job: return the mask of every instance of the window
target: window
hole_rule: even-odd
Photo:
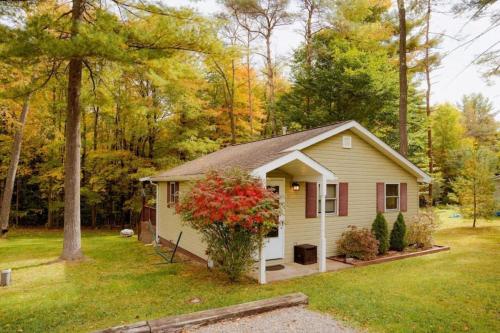
[[[169,182],[169,204],[174,204],[178,202],[179,197],[178,186],[179,188],[178,182]]]
[[[399,184],[385,184],[385,209],[388,210],[398,210],[399,208],[399,199],[400,201],[399,193]]]
[[[342,139],[342,147],[345,148],[349,149],[352,148],[352,140],[351,136],[343,136]]]
[[[325,199],[325,213],[330,214],[335,214],[337,210],[337,185],[335,184],[327,184],[327,191]],[[321,194],[320,184],[318,184],[318,213],[321,213],[321,198],[320,194]]]

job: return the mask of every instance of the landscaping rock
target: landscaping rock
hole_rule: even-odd
[[[123,237],[130,237],[134,235],[134,231],[131,229],[124,229],[120,231],[120,235]]]

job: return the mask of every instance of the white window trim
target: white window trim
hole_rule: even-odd
[[[168,188],[170,200],[168,203],[170,204],[168,205],[175,204],[176,204],[175,198],[177,197],[178,199],[179,195],[179,191],[175,192],[175,184],[178,182],[173,181],[171,182],[169,182],[169,188]],[[172,188],[173,186],[173,190]]]
[[[400,183],[396,182],[387,182],[385,183],[384,184],[384,211],[387,212],[399,212],[400,210],[400,200],[401,196],[400,187]],[[387,206],[387,200],[386,189],[387,185],[397,185],[398,189],[397,204],[397,208],[393,209],[388,209]]]
[[[343,135],[342,138],[342,148],[347,149],[352,149],[352,136],[348,135]]]
[[[331,213],[327,212],[325,212],[325,216],[338,216],[339,202],[339,182],[335,181],[328,181],[327,180],[326,185],[335,185],[336,187],[335,209],[335,212]],[[317,201],[320,203],[321,199],[320,192],[321,194],[320,188],[321,184],[319,183],[318,182],[317,191]],[[321,214],[320,209],[321,208],[319,204],[317,204],[317,215]]]

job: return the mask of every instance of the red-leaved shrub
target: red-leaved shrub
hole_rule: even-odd
[[[263,238],[278,222],[279,212],[279,199],[277,195],[263,187],[261,181],[241,170],[234,169],[221,172],[214,171],[210,172],[203,178],[195,182],[189,190],[181,194],[176,210],[181,215],[183,222],[201,233],[203,241],[207,244],[207,252],[209,256],[220,269],[228,275],[231,281],[238,280],[243,273],[250,269],[254,261],[254,255],[261,246]]]

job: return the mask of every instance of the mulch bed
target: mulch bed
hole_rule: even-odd
[[[336,256],[328,257],[328,259],[345,263],[355,266],[364,266],[368,265],[375,264],[397,260],[429,254],[450,250],[450,246],[442,246],[434,245],[432,248],[423,250],[419,249],[408,249],[402,252],[394,251],[389,251],[384,255],[378,255],[375,259],[366,261],[353,258],[351,262],[346,262],[345,257],[343,256]]]

